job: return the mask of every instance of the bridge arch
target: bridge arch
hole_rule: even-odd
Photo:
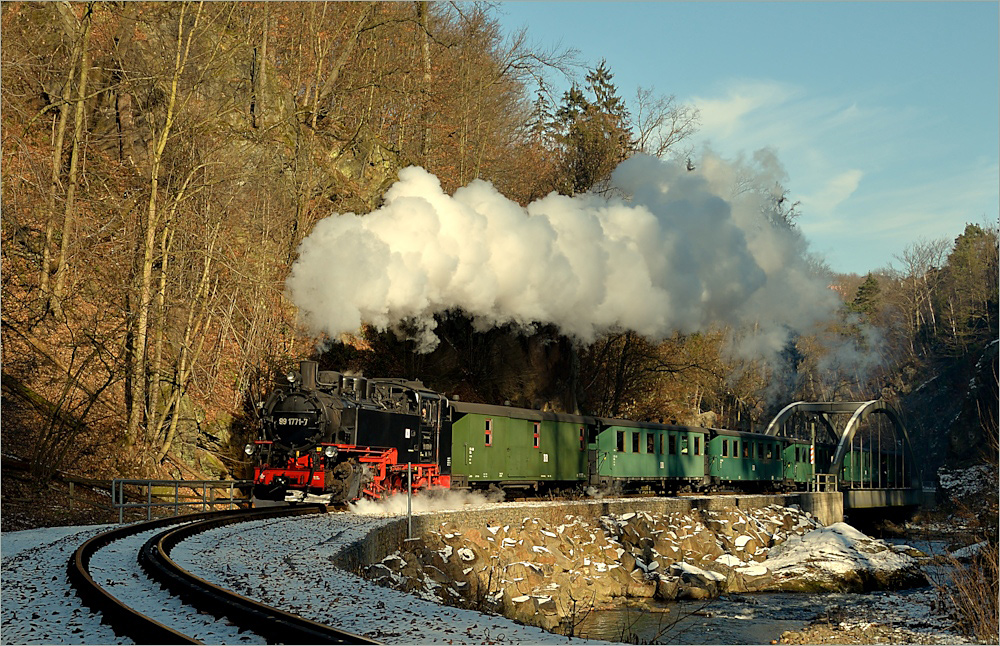
[[[861,424],[871,415],[876,414],[884,416],[891,422],[894,434],[902,447],[904,464],[910,464],[908,479],[912,488],[920,488],[920,475],[908,433],[897,411],[882,399],[862,402],[793,402],[779,412],[767,427],[765,434],[776,436],[786,422],[796,413],[814,413],[822,422],[829,435],[838,444],[830,468],[831,472],[839,475],[842,471],[844,460],[851,450],[854,437]],[[837,431],[828,417],[832,414],[851,414],[850,419],[842,430]]]

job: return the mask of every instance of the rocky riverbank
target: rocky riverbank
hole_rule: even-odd
[[[367,569],[366,576],[380,583],[446,604],[499,613],[516,620],[560,632],[569,632],[577,617],[591,607],[609,607],[627,598],[708,599],[722,594],[774,590],[821,591],[856,591],[920,585],[926,581],[907,549],[895,549],[840,522],[825,529],[815,518],[795,507],[772,506],[752,509],[729,507],[718,510],[652,514],[643,512],[601,517],[596,523],[569,515],[558,525],[526,517],[520,524],[461,526],[448,521]]]

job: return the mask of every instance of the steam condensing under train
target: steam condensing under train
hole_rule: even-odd
[[[484,489],[491,486],[538,491],[592,487],[675,493],[679,491],[709,491],[720,488],[759,491],[804,489],[816,473],[827,473],[836,447],[831,444],[720,429],[630,421],[452,401],[418,382],[399,379],[368,379],[319,370],[316,361],[300,361],[300,369],[272,391],[263,406],[260,438],[245,447],[254,460],[254,496],[259,500],[336,503],[426,488]],[[838,475],[842,483],[870,481],[875,474],[884,482],[904,486],[891,452],[852,451]]]

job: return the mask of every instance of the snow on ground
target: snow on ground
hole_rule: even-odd
[[[341,513],[239,524],[200,535],[175,547],[172,556],[182,567],[252,598],[388,643],[567,643],[567,638],[502,618],[438,605],[392,589],[382,588],[332,566],[331,559],[340,549],[392,519]],[[67,581],[66,565],[74,549],[108,527],[102,526],[39,529],[2,533],[0,548],[2,559],[2,587],[0,593],[0,644],[113,644],[132,643],[117,636],[80,602]]]
[[[864,630],[879,625],[892,628],[894,633],[890,638],[892,643],[965,644],[970,642],[955,632],[952,622],[938,611],[938,594],[933,587],[894,591],[881,591],[862,594],[832,594],[825,597],[827,618],[839,631]]]
[[[97,551],[90,560],[89,569],[94,581],[110,592],[123,603],[162,624],[206,644],[266,644],[266,638],[248,631],[240,631],[229,621],[200,612],[150,579],[139,565],[136,555],[147,540],[166,529],[154,528],[119,540]]]
[[[2,533],[0,547],[0,642],[7,644],[110,644],[133,643],[119,639],[109,627],[101,624],[99,616],[84,607],[70,587],[67,576],[67,562],[78,546],[93,536],[107,529],[107,525],[84,527],[47,528]]]
[[[985,464],[961,469],[952,469],[943,466],[939,468],[937,472],[941,488],[948,497],[961,502],[967,502],[978,497],[991,496],[996,496],[997,486],[997,467]]]
[[[390,518],[349,514],[328,514],[298,519],[278,519],[216,529],[185,541],[173,550],[171,558],[194,574],[216,581],[241,594],[295,612],[300,615],[387,643],[567,643],[567,638],[534,627],[521,625],[505,618],[441,605],[398,591],[377,586],[354,575],[331,566],[330,561],[341,548],[363,537],[371,530],[388,522]]]

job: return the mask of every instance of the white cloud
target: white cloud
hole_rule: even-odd
[[[919,238],[955,237],[967,223],[996,218],[999,190],[997,157],[971,160],[960,159],[961,150],[949,137],[938,135],[947,125],[944,115],[897,101],[885,88],[839,96],[769,79],[741,79],[728,82],[717,94],[687,99],[702,111],[702,126],[697,137],[723,156],[732,157],[766,147],[774,150],[789,175],[785,185],[793,199],[801,201],[799,225],[816,250],[825,255],[834,270],[861,273],[889,264],[894,255]]]
[[[821,218],[828,218],[833,215],[838,207],[852,196],[858,188],[864,172],[859,169],[851,169],[837,175],[824,184],[814,193],[801,196],[802,210]]]
[[[691,102],[699,109],[702,135],[709,140],[717,137],[729,139],[735,136],[741,136],[746,127],[746,117],[751,116],[755,117],[759,111],[773,109],[785,103],[795,96],[797,91],[788,85],[772,81],[738,81],[728,89],[724,98],[706,98],[696,97]]]

